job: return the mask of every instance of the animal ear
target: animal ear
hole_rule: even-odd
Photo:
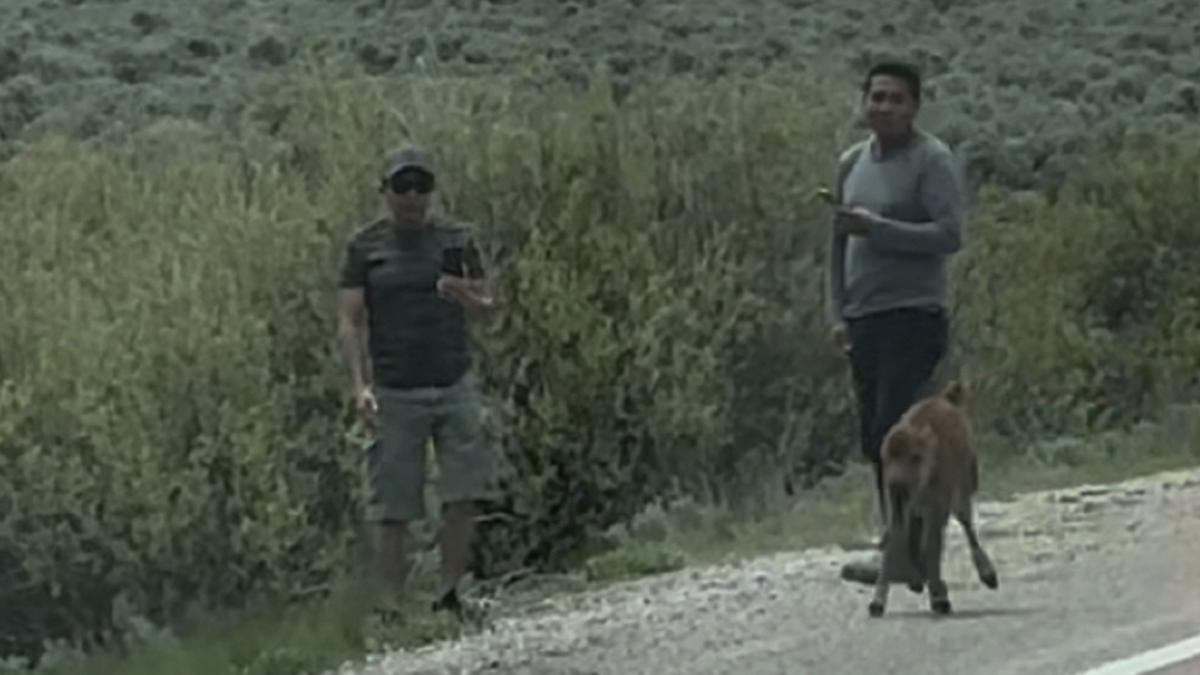
[[[967,393],[964,383],[960,380],[952,380],[943,387],[942,396],[955,406],[963,406],[966,402]]]

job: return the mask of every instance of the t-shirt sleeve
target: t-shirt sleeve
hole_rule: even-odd
[[[346,245],[340,273],[340,288],[345,289],[364,288],[367,283],[366,265],[362,246],[357,238],[352,238]]]

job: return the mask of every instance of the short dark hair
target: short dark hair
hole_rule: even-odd
[[[877,76],[886,76],[898,78],[906,82],[914,99],[919,102],[921,98],[922,89],[921,74],[916,67],[907,63],[895,61],[886,61],[874,65],[869,71],[863,83],[863,94],[865,95],[869,92],[872,80]]]

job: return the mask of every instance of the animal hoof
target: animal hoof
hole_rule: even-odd
[[[872,601],[868,608],[870,617],[876,618],[880,617],[884,614],[885,608],[883,603],[878,601]]]
[[[923,583],[918,581],[914,581],[907,584],[908,589],[914,593],[919,594],[923,593],[924,587]]]
[[[952,610],[951,602],[947,599],[936,599],[931,601],[930,606],[932,610],[935,614],[944,615],[950,614]]]
[[[998,577],[994,571],[979,576],[982,582],[987,588],[994,590],[998,589]]]

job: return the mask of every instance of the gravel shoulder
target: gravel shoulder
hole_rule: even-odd
[[[946,570],[956,614],[938,621],[927,612],[924,598],[897,587],[884,619],[869,619],[866,610],[870,590],[840,581],[837,568],[858,554],[832,549],[805,550],[759,558],[739,564],[687,570],[574,595],[551,598],[512,617],[497,620],[489,630],[456,643],[376,656],[367,663],[342,668],[343,675],[431,675],[435,673],[510,673],[515,675],[654,674],[888,673],[1014,675],[1081,672],[1093,666],[1200,633],[1200,469],[1159,474],[1116,484],[1034,493],[1006,503],[979,504],[981,534],[1002,578],[999,591],[988,591],[975,580],[964,539],[956,526],[949,530]]]

